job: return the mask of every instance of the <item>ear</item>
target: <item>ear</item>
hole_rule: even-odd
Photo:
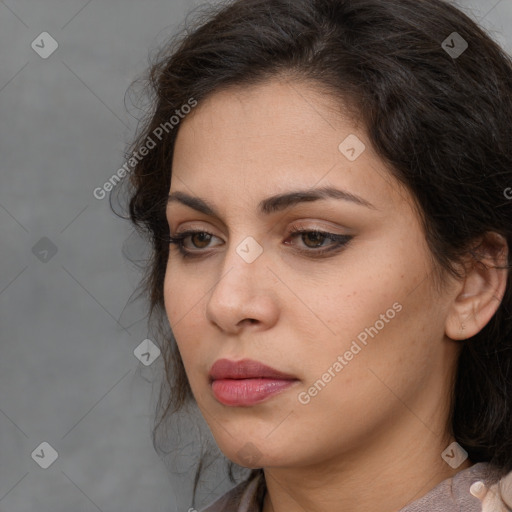
[[[465,277],[457,288],[455,297],[450,307],[446,321],[445,332],[448,337],[455,340],[467,339],[478,333],[489,321],[495,313],[500,305],[506,289],[509,270],[506,268],[508,261],[508,247],[506,239],[497,233],[489,232],[482,237],[478,246],[478,258],[470,257],[469,264],[465,266]]]

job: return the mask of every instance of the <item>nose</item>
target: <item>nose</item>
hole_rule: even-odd
[[[261,330],[270,328],[276,323],[279,311],[276,293],[276,282],[268,266],[268,259],[263,251],[254,261],[245,256],[243,249],[244,244],[230,246],[226,251],[221,271],[207,301],[206,310],[206,318],[224,332],[229,333],[239,333],[241,329],[249,327]]]

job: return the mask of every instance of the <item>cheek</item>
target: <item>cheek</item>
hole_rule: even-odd
[[[374,301],[364,300],[361,308],[355,305],[351,308],[345,308],[336,325],[339,337],[323,336],[314,348],[303,346],[296,352],[304,354],[301,360],[307,361],[304,373],[304,385],[301,389],[303,395],[294,397],[295,409],[300,416],[304,429],[318,430],[319,419],[323,418],[323,433],[327,438],[352,443],[362,442],[373,432],[392,418],[398,417],[404,412],[404,403],[413,404],[415,396],[424,388],[432,369],[427,361],[431,361],[429,345],[424,340],[420,340],[409,315],[415,316],[414,307],[402,297],[397,301],[390,301],[388,295],[373,296]],[[380,319],[380,314],[384,315],[388,323]],[[343,435],[340,437],[340,425],[343,425]]]
[[[168,265],[166,271],[164,281],[164,303],[166,312],[171,328],[177,324],[177,320],[180,315],[180,308],[179,306],[180,302],[176,292],[180,283],[176,278],[177,276],[171,269],[171,265]]]
[[[166,312],[171,326],[177,329],[187,323],[188,314],[193,312],[201,304],[197,304],[199,300],[207,290],[202,288],[204,281],[198,280],[193,278],[195,272],[181,265],[177,262],[172,263],[169,259],[166,270],[164,280],[164,300]]]
[[[201,345],[204,336],[205,314],[204,316],[205,299],[207,288],[204,281],[191,279],[189,273],[185,272],[176,265],[168,265],[164,281],[164,303],[168,321],[175,339],[188,377],[192,387],[194,387],[194,376],[197,372],[196,369],[202,366],[202,361],[208,361],[209,355]]]
[[[420,258],[415,259],[409,250],[409,262],[400,262],[400,256],[381,252],[375,260],[359,258],[358,262],[348,262],[342,274],[334,281],[310,285],[308,299],[313,306],[316,318],[303,308],[294,313],[297,323],[295,329],[302,333],[299,351],[304,355],[305,385],[310,386],[320,379],[318,386],[326,399],[339,407],[340,401],[349,404],[354,396],[377,403],[386,395],[386,382],[393,389],[406,393],[408,388],[426,379],[430,368],[434,366],[436,360],[434,352],[439,349],[443,331],[442,312],[433,306],[434,300],[429,289],[428,269]],[[323,389],[322,381],[330,381]]]
[[[186,279],[183,274],[175,270],[174,266],[169,265],[166,271],[164,282],[164,303],[168,321],[176,341],[186,369],[188,374],[187,362],[189,359],[189,353],[193,351],[194,343],[194,330],[189,323],[192,316],[195,312],[193,305],[189,305],[194,297],[197,303],[197,294],[187,286]]]

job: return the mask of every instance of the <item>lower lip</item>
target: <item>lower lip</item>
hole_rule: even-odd
[[[249,379],[224,379],[214,380],[211,384],[212,390],[215,397],[218,401],[225,405],[232,406],[249,406],[259,403],[276,394],[288,388],[298,381],[296,380],[272,379],[268,378],[251,378]]]

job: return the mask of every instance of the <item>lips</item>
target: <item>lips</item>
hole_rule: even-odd
[[[221,404],[229,406],[250,406],[260,403],[300,382],[295,376],[282,372],[256,361],[245,359],[237,362],[224,359],[220,359],[214,363],[209,372],[210,385],[214,396]]]
[[[212,366],[209,373],[210,382],[214,380],[227,379],[240,379],[263,378],[278,380],[296,380],[295,376],[281,372],[268,366],[253,360],[245,359],[237,362],[226,359],[219,359]]]

